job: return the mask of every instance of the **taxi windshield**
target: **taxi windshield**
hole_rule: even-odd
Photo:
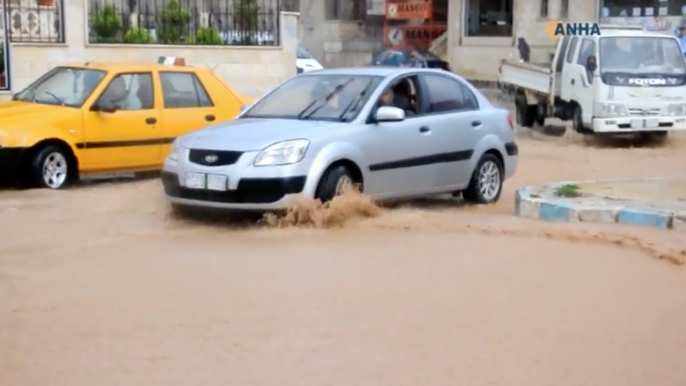
[[[26,88],[14,96],[12,100],[72,107],[76,108],[81,106],[105,76],[105,71],[81,68],[61,67],[57,67],[44,75]]]

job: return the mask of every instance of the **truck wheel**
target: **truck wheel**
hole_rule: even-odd
[[[584,127],[583,120],[582,108],[577,104],[575,104],[573,110],[573,115],[572,117],[574,130],[582,134],[591,134],[593,130],[590,130]]]
[[[515,103],[517,124],[523,127],[530,128],[534,125],[536,118],[537,106],[530,106],[518,98],[517,102]]]
[[[536,107],[536,114],[535,123],[539,126],[543,127],[545,123],[546,113],[546,105],[543,103],[539,103]]]

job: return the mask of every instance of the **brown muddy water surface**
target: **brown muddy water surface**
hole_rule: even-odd
[[[71,385],[394,385],[551,385],[686,386],[686,267],[669,263],[683,261],[686,254],[685,232],[587,224],[550,224],[512,218],[515,189],[520,186],[558,180],[671,176],[684,176],[686,137],[678,134],[662,145],[638,148],[520,132],[520,163],[517,176],[507,182],[500,204],[486,207],[467,207],[454,198],[420,200],[392,208],[378,208],[361,197],[347,197],[327,213],[313,211],[312,221],[329,227],[287,226],[278,228],[226,220],[183,221],[169,217],[156,180],[85,185],[65,191],[0,191],[0,385],[18,386]]]

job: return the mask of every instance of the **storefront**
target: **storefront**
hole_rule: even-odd
[[[624,25],[641,25],[648,30],[672,33],[681,25],[686,26],[686,0],[603,0],[600,7],[601,23]]]

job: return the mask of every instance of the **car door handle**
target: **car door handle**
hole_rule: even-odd
[[[146,118],[146,123],[151,125],[156,123],[157,121],[157,119],[153,117],[148,117],[150,118]]]
[[[573,85],[575,84],[575,80],[573,78],[571,81],[572,86]]]
[[[480,127],[482,125],[481,121],[472,121],[472,127]]]
[[[210,114],[208,115],[206,115],[205,118],[206,121],[211,122],[215,120],[217,118],[214,115]]]
[[[421,127],[419,129],[420,134],[421,133],[427,133],[431,131],[430,128],[429,128],[425,126]]]

